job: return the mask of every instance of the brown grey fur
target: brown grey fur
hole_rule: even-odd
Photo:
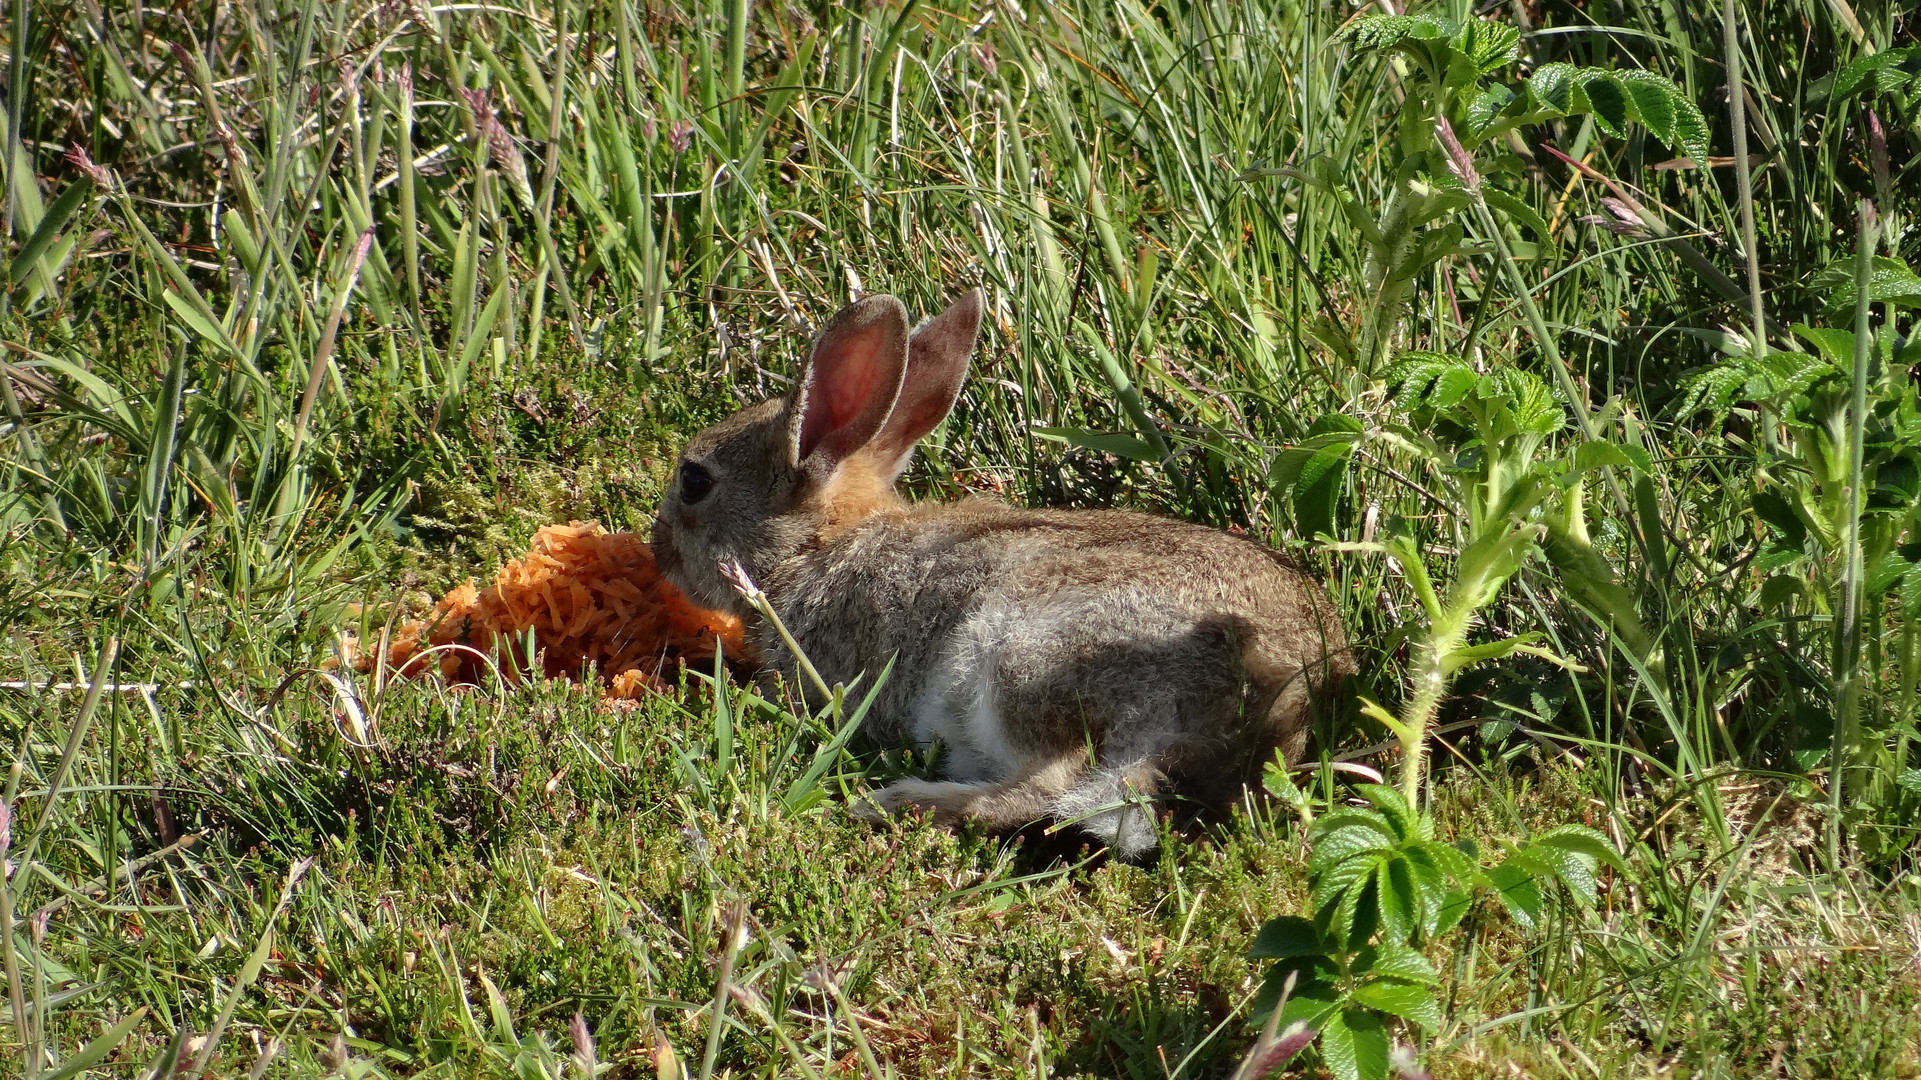
[[[810,660],[829,683],[875,678],[891,657],[895,665],[865,724],[865,733],[885,744],[940,742],[943,781],[903,780],[874,794],[882,809],[921,807],[947,822],[971,818],[1005,829],[1044,819],[1074,820],[1127,856],[1150,850],[1158,837],[1141,799],[1168,793],[1215,805],[1231,802],[1277,748],[1291,761],[1303,752],[1314,698],[1353,671],[1340,622],[1324,589],[1275,551],[1218,530],[1126,511],[1019,510],[981,499],[945,505],[906,503],[893,489],[913,443],[946,415],[973,346],[981,298],[973,292],[911,337],[898,301],[869,296],[828,325],[793,396],[749,407],[692,439],[682,457],[712,475],[712,490],[693,502],[673,483],[654,524],[656,555],[664,572],[699,602],[743,614],[762,665],[795,683],[793,659],[777,633],[756,619],[718,571],[736,559],[763,590]],[[872,390],[838,406],[849,432],[802,444],[802,413],[821,406],[835,376]],[[869,439],[877,395],[887,395],[894,419]]]

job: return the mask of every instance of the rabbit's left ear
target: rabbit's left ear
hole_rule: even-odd
[[[900,394],[885,424],[869,445],[867,451],[879,465],[882,475],[890,481],[905,469],[915,444],[943,421],[958,399],[978,334],[984,300],[981,289],[973,289],[911,334],[907,367]]]
[[[845,459],[867,446],[887,421],[898,398],[907,362],[909,329],[905,307],[892,296],[872,295],[848,306],[834,317],[816,342],[806,370],[789,404],[789,463],[824,482]]]

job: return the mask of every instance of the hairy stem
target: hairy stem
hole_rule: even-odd
[[[1876,226],[1874,203],[1864,199],[1861,205],[1855,284],[1854,359],[1848,425],[1849,480],[1844,490],[1841,591],[1833,668],[1835,675],[1835,715],[1830,754],[1829,854],[1832,865],[1839,866],[1846,769],[1853,750],[1855,717],[1859,706],[1860,688],[1857,670],[1860,650],[1859,609],[1863,571],[1860,526],[1862,499],[1867,372],[1872,350],[1869,322],[1869,300]]]
[[[1412,806],[1417,806],[1426,771],[1427,755],[1426,738],[1445,693],[1447,682],[1446,661],[1448,656],[1462,646],[1472,613],[1463,602],[1451,598],[1442,617],[1431,622],[1426,640],[1422,643],[1410,679],[1412,692],[1403,706],[1401,739],[1403,748],[1401,783],[1402,794]],[[1472,595],[1480,590],[1455,588],[1456,596]]]

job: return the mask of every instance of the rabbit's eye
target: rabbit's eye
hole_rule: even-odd
[[[680,493],[683,504],[692,504],[700,502],[713,488],[715,481],[710,471],[697,463],[686,462],[681,465],[679,472]]]

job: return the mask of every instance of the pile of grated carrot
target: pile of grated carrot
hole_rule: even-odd
[[[595,523],[574,522],[540,528],[526,557],[504,564],[493,583],[482,590],[471,580],[447,593],[425,618],[403,622],[391,634],[387,660],[401,675],[420,675],[432,658],[442,677],[453,683],[478,683],[488,676],[487,660],[497,655],[505,675],[530,668],[526,637],[531,630],[533,652],[547,678],[597,676],[612,698],[634,699],[670,687],[682,663],[711,669],[718,648],[729,661],[740,661],[747,655],[741,623],[735,616],[696,607],[657,571],[650,547],[638,533],[609,533]],[[371,666],[363,655],[358,666]]]

